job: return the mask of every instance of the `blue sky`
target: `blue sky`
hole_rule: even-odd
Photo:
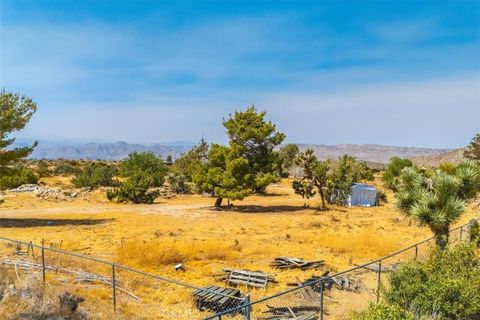
[[[226,142],[225,133],[220,121],[229,114],[253,103],[267,114],[287,136],[287,142],[335,144],[340,143],[372,143],[408,146],[441,147],[457,147],[465,145],[480,128],[480,1],[404,1],[296,2],[108,1],[41,1],[1,0],[0,85],[7,90],[24,93],[37,101],[39,109],[29,126],[17,136],[42,139],[126,141],[148,143],[177,140],[197,141],[203,136],[210,141]]]

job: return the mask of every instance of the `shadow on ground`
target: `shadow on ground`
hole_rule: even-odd
[[[25,228],[34,227],[55,226],[78,225],[95,225],[107,223],[112,221],[116,219],[41,219],[7,218],[0,218],[0,228]]]
[[[307,208],[303,206],[290,206],[286,205],[272,206],[267,206],[247,205],[242,205],[238,206],[233,206],[222,208],[222,211],[227,211],[247,213],[267,213],[288,212],[292,212],[311,209],[312,208]]]

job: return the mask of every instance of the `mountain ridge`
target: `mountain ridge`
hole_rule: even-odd
[[[94,142],[78,143],[63,143],[44,141],[40,141],[38,146],[28,158],[33,159],[69,159],[76,160],[80,159],[93,160],[120,160],[126,157],[130,153],[136,151],[140,152],[145,151],[152,152],[159,156],[165,158],[169,155],[176,158],[193,147],[196,143],[185,141],[181,141],[149,144],[133,143],[129,143],[122,141],[103,143]],[[313,149],[319,159],[335,159],[345,154],[348,154],[362,161],[384,164],[388,162],[391,157],[396,156],[406,158],[434,156],[452,151],[454,149],[432,148],[402,147],[372,144],[339,144],[335,145],[319,144],[310,144],[298,143],[299,149],[302,150],[309,148]],[[28,142],[22,141],[21,143],[17,143],[16,146],[28,145]]]

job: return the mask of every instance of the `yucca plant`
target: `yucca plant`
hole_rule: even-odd
[[[480,188],[480,172],[478,164],[472,161],[466,160],[457,166],[454,174],[448,174],[439,170],[429,174],[410,167],[403,169],[400,179],[400,183],[399,188],[395,195],[397,208],[416,219],[422,225],[427,225],[435,235],[436,244],[442,248],[447,246],[451,224],[458,220],[458,219],[465,210],[469,200],[475,197]]]

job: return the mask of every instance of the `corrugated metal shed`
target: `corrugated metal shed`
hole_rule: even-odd
[[[378,203],[378,193],[376,188],[370,185],[366,184],[357,184],[352,184],[351,190],[351,194],[348,200],[348,206],[360,206],[367,207],[376,206]]]

